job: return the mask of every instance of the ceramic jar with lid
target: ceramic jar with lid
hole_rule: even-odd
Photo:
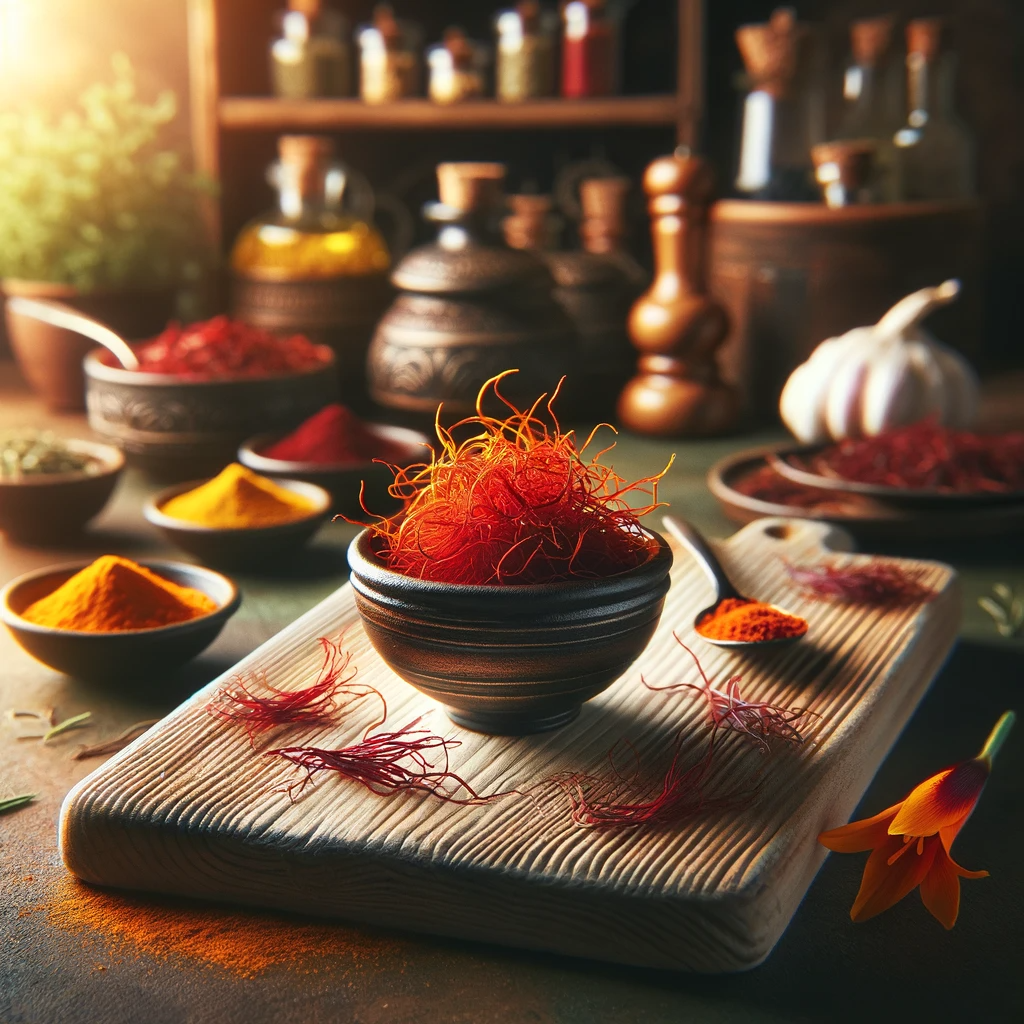
[[[440,202],[426,204],[424,216],[438,227],[437,241],[410,251],[393,271],[392,283],[400,292],[379,324],[368,357],[369,384],[373,400],[392,409],[432,416],[441,401],[451,417],[472,413],[479,389],[488,378],[512,367],[520,371],[503,384],[503,392],[514,401],[532,402],[541,392],[551,392],[563,375],[573,370],[577,343],[571,323],[553,296],[554,281],[546,264],[533,253],[509,248],[502,239],[499,222],[504,208],[504,165],[489,163],[447,163],[438,166]]]

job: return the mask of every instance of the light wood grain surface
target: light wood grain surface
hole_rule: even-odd
[[[683,728],[689,757],[696,759],[707,748],[706,705],[692,692],[651,693],[639,677],[660,685],[697,679],[693,664],[672,638],[673,628],[695,648],[713,680],[741,674],[744,697],[809,708],[815,714],[801,748],[776,749],[767,759],[736,734],[719,747],[716,764],[735,780],[760,780],[753,804],[705,816],[679,827],[603,833],[571,824],[565,797],[551,785],[483,806],[455,806],[421,795],[374,796],[344,778],[323,778],[293,801],[280,787],[302,776],[278,758],[250,750],[244,730],[207,713],[216,680],[71,791],[61,813],[60,843],[66,865],[86,882],[287,909],[634,964],[700,971],[738,970],[760,963],[781,935],[824,857],[816,833],[845,821],[939,668],[956,636],[961,604],[954,572],[937,563],[919,563],[938,599],[919,607],[890,610],[809,601],[788,581],[782,558],[802,564],[820,556],[828,528],[815,524],[763,520],[745,528],[719,548],[740,589],[804,614],[812,624],[805,642],[752,659],[701,644],[690,627],[695,611],[710,602],[709,584],[691,560],[679,551],[662,622],[645,655],[615,685],[587,705],[576,723],[550,735],[515,739],[487,737],[460,730],[433,703],[402,682],[376,657],[360,627],[349,587],[345,586],[236,666],[239,674],[262,670],[276,687],[293,688],[312,682],[321,661],[316,637],[344,634],[361,678],[386,694],[394,728],[423,715],[433,731],[460,739],[452,767],[482,792],[530,788],[559,771],[604,772],[610,747],[623,738],[635,743],[642,764],[663,770],[672,736]],[[333,727],[277,733],[270,744],[341,745],[355,740],[370,721],[355,714]]]

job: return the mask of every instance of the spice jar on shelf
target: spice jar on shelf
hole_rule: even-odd
[[[391,297],[388,275],[390,256],[386,242],[372,222],[374,203],[372,190],[365,178],[334,159],[332,139],[322,136],[283,136],[279,141],[279,161],[269,168],[268,179],[278,192],[278,208],[255,219],[241,231],[231,254],[233,315],[247,322],[275,332],[303,334],[335,349],[343,394],[348,400],[357,402],[364,392],[364,357],[374,325]]]
[[[270,49],[271,77],[274,96],[292,99],[347,96],[351,90],[351,57],[348,22],[340,13],[325,7],[321,0],[288,0],[288,8],[277,15],[278,36],[272,43]]]
[[[495,91],[497,99],[504,102],[519,102],[535,98],[552,96],[555,91],[555,66],[558,19],[554,11],[544,9],[534,0],[524,0],[513,8],[499,12],[495,20],[497,47]]]
[[[606,0],[571,0],[562,9],[563,27],[561,92],[565,98],[582,98],[614,95],[618,90],[619,62],[617,25],[608,10]]]
[[[412,249],[396,267],[391,280],[400,292],[378,325],[368,356],[368,374],[372,397],[381,404],[425,421],[432,418],[443,400],[446,416],[458,417],[472,414],[480,387],[487,379],[512,367],[520,371],[502,384],[502,392],[514,401],[532,402],[540,392],[551,391],[572,365],[577,345],[571,322],[552,296],[554,282],[546,264],[533,253],[512,249],[503,242],[499,225],[504,206],[504,165],[495,163],[443,163],[438,166],[439,201],[424,206],[424,217],[438,226],[437,242]]]
[[[428,95],[435,103],[448,104],[481,97],[485,95],[487,84],[486,79],[489,60],[489,51],[485,45],[468,39],[461,28],[452,27],[445,30],[443,41],[428,48],[427,61],[429,72]]]
[[[374,9],[372,23],[360,27],[357,36],[360,48],[360,95],[365,102],[375,104],[392,102],[419,94],[421,77],[420,52],[422,48],[422,34],[418,25],[409,21],[396,19],[390,4],[378,4]]]
[[[783,201],[814,201],[817,197],[811,175],[811,146],[824,140],[823,109],[823,91],[815,80],[815,56],[814,39],[809,26],[796,20],[790,8],[778,8],[767,23],[742,25],[735,34],[750,84],[743,106],[739,164],[735,184],[737,191],[746,198]]]
[[[953,105],[955,57],[946,47],[944,19],[924,18],[911,21],[907,27],[907,85],[909,113],[906,125],[896,132],[894,139],[903,199],[930,200],[968,198],[974,196],[974,143],[968,130],[956,116]]]

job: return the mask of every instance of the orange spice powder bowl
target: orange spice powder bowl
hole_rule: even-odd
[[[232,580],[209,569],[173,561],[147,560],[139,563],[175,583],[201,591],[218,605],[214,611],[190,620],[161,627],[115,632],[87,632],[43,626],[26,620],[20,614],[34,602],[51,593],[91,562],[86,560],[36,570],[12,580],[0,592],[0,619],[25,651],[50,668],[81,680],[109,684],[130,684],[140,694],[148,692],[151,680],[166,676],[202,652],[216,639],[226,622],[239,608],[242,597]]]
[[[671,551],[663,537],[649,530],[659,549],[648,562],[617,576],[549,584],[476,586],[423,581],[387,569],[374,551],[370,533],[364,529],[349,546],[348,556],[355,599],[368,637],[382,659],[404,680],[444,705],[451,720],[467,728],[488,734],[521,735],[559,728],[576,718],[583,703],[609,687],[641,654],[656,629],[670,583]]]

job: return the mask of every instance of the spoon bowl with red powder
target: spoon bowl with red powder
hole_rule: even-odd
[[[808,632],[808,621],[776,606],[750,598],[740,593],[728,577],[713,551],[702,536],[689,524],[673,516],[665,516],[663,522],[669,533],[687,548],[703,569],[716,588],[716,597],[712,604],[698,612],[694,619],[694,629],[706,642],[722,647],[747,649],[782,646],[796,642]]]

